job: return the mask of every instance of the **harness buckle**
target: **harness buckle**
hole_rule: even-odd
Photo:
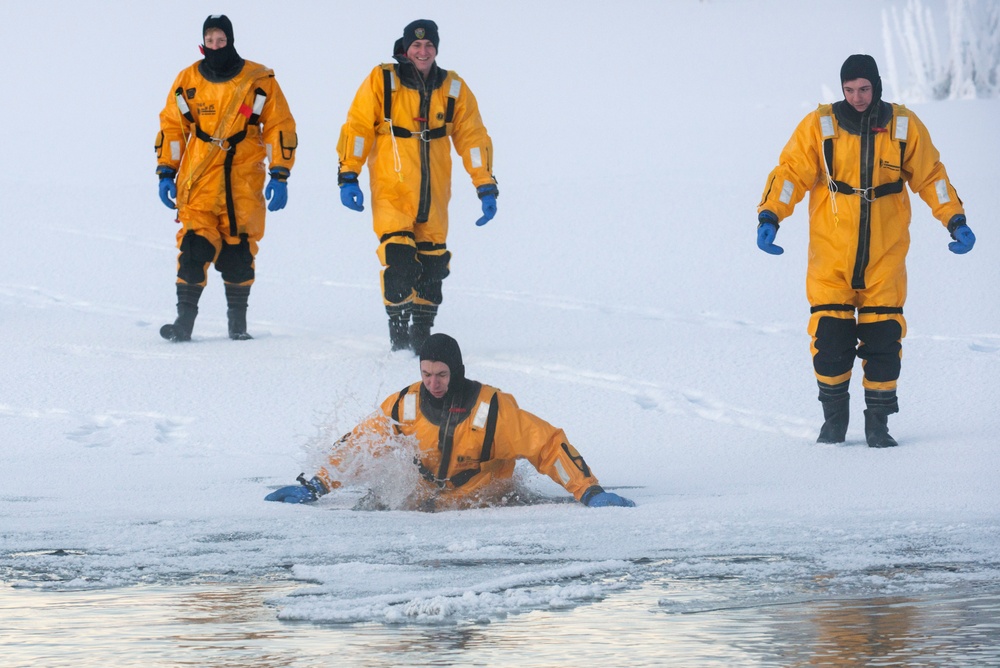
[[[866,188],[854,188],[855,193],[868,202],[872,202],[876,200],[875,193],[875,187],[870,187]]]
[[[417,135],[419,139],[425,142],[430,142],[432,138],[428,136],[430,131],[429,129],[424,129]]]
[[[221,138],[211,137],[211,143],[217,146],[222,150],[227,152],[233,149],[229,142],[228,138]]]

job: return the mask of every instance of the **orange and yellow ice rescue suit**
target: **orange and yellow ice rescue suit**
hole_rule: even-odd
[[[902,106],[879,101],[871,114],[851,115],[843,102],[821,105],[799,124],[780,156],[779,165],[769,174],[758,212],[771,211],[779,222],[791,215],[797,203],[809,192],[810,234],[806,290],[812,313],[809,323],[815,374],[819,382],[821,401],[846,392],[856,355],[863,360],[864,384],[869,407],[883,401],[887,412],[897,411],[895,392],[900,370],[901,341],[906,332],[903,308],[907,293],[905,260],[909,246],[910,202],[905,184],[922,198],[945,227],[965,210],[926,129],[914,113]]]
[[[489,503],[512,477],[517,459],[525,459],[538,471],[562,486],[578,500],[601,490],[595,477],[579,452],[569,443],[563,430],[520,408],[513,396],[475,381],[465,381],[465,389],[437,408],[430,393],[418,382],[385,399],[380,411],[341,439],[327,466],[315,474],[328,491],[339,487],[338,470],[344,460],[344,448],[394,448],[394,439],[414,438],[419,449],[414,462],[423,477],[422,487],[413,494],[413,508],[438,510],[469,507]]]

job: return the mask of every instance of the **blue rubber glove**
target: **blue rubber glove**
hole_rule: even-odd
[[[265,501],[270,501],[290,503],[309,503],[315,501],[321,496],[325,495],[327,491],[325,484],[316,476],[307,482],[302,474],[298,477],[299,485],[286,486],[272,492],[265,497]]]
[[[476,221],[476,226],[482,226],[486,224],[495,217],[497,210],[497,202],[498,190],[495,184],[487,184],[477,188],[477,194],[481,200],[483,216]]]
[[[164,172],[161,176],[159,183],[159,196],[164,205],[171,210],[176,209],[175,201],[177,194],[176,186],[174,180],[174,172]]]
[[[287,185],[286,181],[288,174],[273,169],[270,174],[271,178],[265,188],[265,199],[269,200],[268,211],[277,211],[282,209],[286,206],[288,198]]]
[[[340,196],[343,205],[348,208],[359,212],[364,210],[364,196],[358,184],[357,178],[357,174],[350,172],[339,174],[338,180],[340,187]]]
[[[585,505],[592,508],[597,507],[635,507],[635,503],[631,500],[611,492],[607,492],[598,486],[595,486],[585,493],[581,500]]]
[[[315,494],[309,489],[301,485],[293,485],[280,488],[272,492],[265,497],[265,501],[272,501],[290,503],[307,503],[317,500]]]
[[[776,216],[769,211],[763,211],[758,216],[759,224],[757,230],[757,244],[760,249],[765,252],[774,255],[779,255],[785,252],[783,248],[774,244],[778,229],[778,222]]]
[[[964,216],[961,223],[953,229],[952,236],[955,240],[949,243],[948,247],[951,252],[958,254],[964,254],[972,250],[976,240],[975,235],[964,221]]]

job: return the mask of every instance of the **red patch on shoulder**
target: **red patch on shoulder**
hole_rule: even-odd
[[[252,114],[252,108],[244,103],[239,107],[239,113],[247,118],[249,118]]]

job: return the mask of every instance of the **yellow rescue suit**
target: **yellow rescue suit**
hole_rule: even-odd
[[[436,410],[428,400],[429,394],[418,382],[385,399],[380,412],[340,440],[339,447],[391,447],[393,437],[414,437],[419,445],[418,466],[425,482],[420,495],[436,509],[468,507],[475,504],[477,495],[493,483],[511,479],[517,459],[527,459],[536,470],[557,482],[578,500],[599,482],[582,457],[568,441],[564,431],[519,408],[513,396],[474,381],[466,381],[469,389],[457,399]],[[319,470],[317,476],[330,491],[340,486],[335,473],[341,462],[341,454],[334,453],[330,460],[330,467]]]
[[[376,66],[358,90],[341,131],[338,147],[340,173],[359,173],[368,161],[374,231],[380,241],[378,256],[383,266],[383,297],[386,305],[408,302],[437,305],[441,302],[441,282],[447,275],[450,255],[446,247],[452,169],[451,144],[455,147],[475,187],[496,183],[492,173],[492,142],[483,123],[475,96],[456,73],[433,66],[425,81],[412,64],[404,59],[398,64]]]
[[[953,217],[965,211],[923,123],[906,107],[883,102],[853,125],[849,114],[844,113],[846,101],[832,105],[822,105],[802,121],[781,153],[779,164],[770,174],[757,212],[771,211],[780,222],[791,215],[797,203],[809,192],[810,235],[806,289],[812,313],[809,325],[815,373],[821,386],[839,386],[850,380],[854,356],[853,344],[847,349],[846,340],[862,341],[856,353],[864,362],[866,391],[895,391],[905,327],[902,310],[906,297],[906,256],[909,246],[910,202],[904,183],[931,207],[933,215],[946,226]]]
[[[191,246],[191,234],[208,241],[215,252],[202,242],[194,247],[194,265],[201,266],[200,275],[183,275],[183,269],[179,271],[179,281],[204,285],[204,269],[218,257],[223,244],[239,248],[254,257],[265,228],[265,201],[262,193],[266,174],[264,163],[266,158],[271,169],[287,176],[294,163],[297,140],[295,124],[286,100],[271,70],[246,60],[241,72],[228,81],[217,82],[207,79],[199,69],[200,61],[182,71],[174,82],[160,117],[160,130],[155,144],[159,173],[176,172],[178,220],[183,226],[176,236],[182,254]],[[248,279],[234,283],[252,283],[252,272]],[[223,279],[230,280],[223,271]]]

